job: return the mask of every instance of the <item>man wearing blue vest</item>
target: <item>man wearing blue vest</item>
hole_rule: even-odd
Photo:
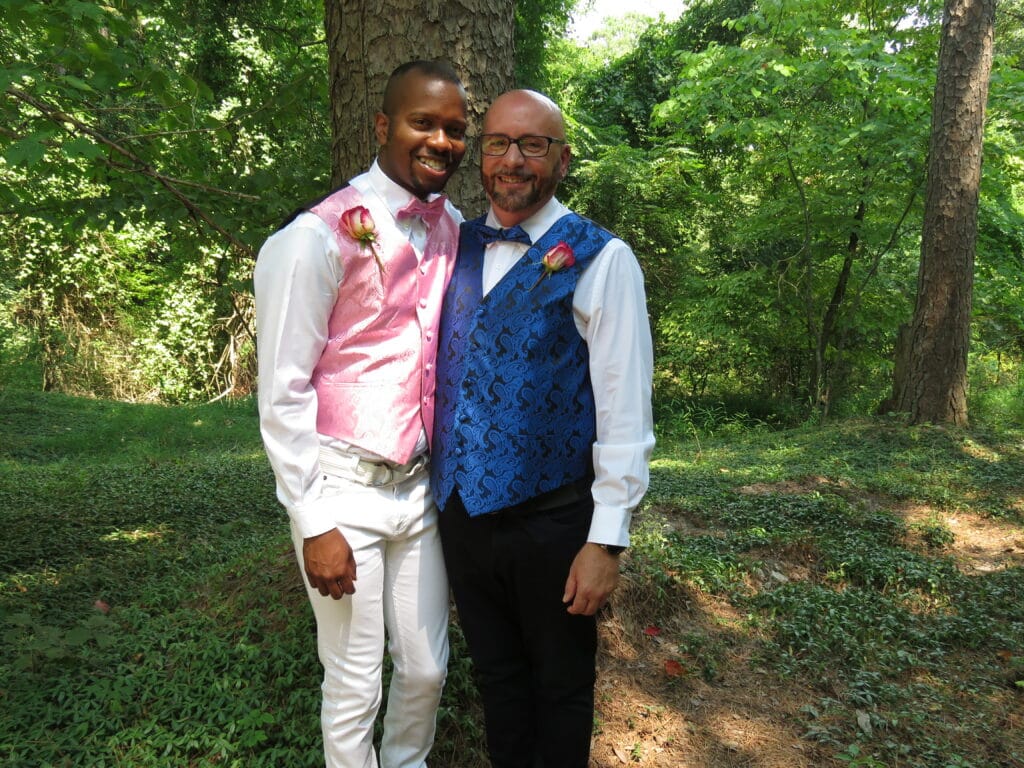
[[[618,556],[629,543],[630,518],[648,486],[648,461],[654,442],[651,407],[652,349],[641,270],[630,248],[606,230],[568,210],[553,195],[569,168],[570,154],[560,108],[540,93],[518,90],[501,95],[486,113],[481,138],[481,178],[492,206],[486,216],[462,225],[458,261],[444,301],[437,361],[437,393],[431,481],[440,512],[440,529],[448,575],[484,702],[489,750],[493,768],[587,768],[590,748],[597,637],[595,614],[606,602],[619,578]]]

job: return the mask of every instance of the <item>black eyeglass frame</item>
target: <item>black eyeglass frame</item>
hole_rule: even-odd
[[[505,156],[513,144],[516,145],[520,152],[525,157],[543,157],[547,156],[553,143],[567,144],[566,140],[556,138],[542,135],[527,135],[515,138],[499,133],[490,133],[486,134],[481,134],[478,139],[480,147],[481,154],[492,157],[496,157]],[[543,139],[547,140],[547,145],[542,153],[538,154],[528,154],[523,148],[521,141]],[[500,153],[488,152],[484,150],[485,141],[489,138],[496,138],[504,139],[507,143],[504,150]]]

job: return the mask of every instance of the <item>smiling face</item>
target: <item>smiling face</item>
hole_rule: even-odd
[[[379,144],[378,161],[384,173],[415,196],[425,198],[432,193],[440,192],[459,165],[465,153],[466,107],[464,91],[459,85],[412,69],[396,84],[388,105],[390,114],[376,113],[375,134]]]
[[[511,145],[503,156],[481,155],[481,179],[497,218],[504,227],[509,227],[524,221],[545,205],[554,195],[558,185],[567,173],[571,154],[569,146],[563,143],[552,143],[544,157],[524,157],[516,144]],[[497,98],[484,118],[483,134],[502,134],[515,140],[528,135],[565,139],[564,123],[559,108],[545,96],[531,91],[511,91]]]

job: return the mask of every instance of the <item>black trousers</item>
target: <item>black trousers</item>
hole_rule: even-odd
[[[469,648],[484,704],[488,745],[493,768],[587,768],[593,722],[597,635],[595,618],[568,614],[562,599],[570,565],[587,538],[594,504],[588,490],[568,495],[577,498],[550,508],[551,495],[499,512],[470,519],[456,491],[439,518],[446,566],[460,621]]]

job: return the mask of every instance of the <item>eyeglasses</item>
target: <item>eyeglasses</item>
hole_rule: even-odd
[[[544,136],[527,135],[515,139],[502,134],[483,134],[480,138],[480,146],[482,154],[489,156],[504,156],[512,144],[516,145],[523,156],[528,157],[543,157],[547,155],[552,143],[566,144],[565,140]]]

